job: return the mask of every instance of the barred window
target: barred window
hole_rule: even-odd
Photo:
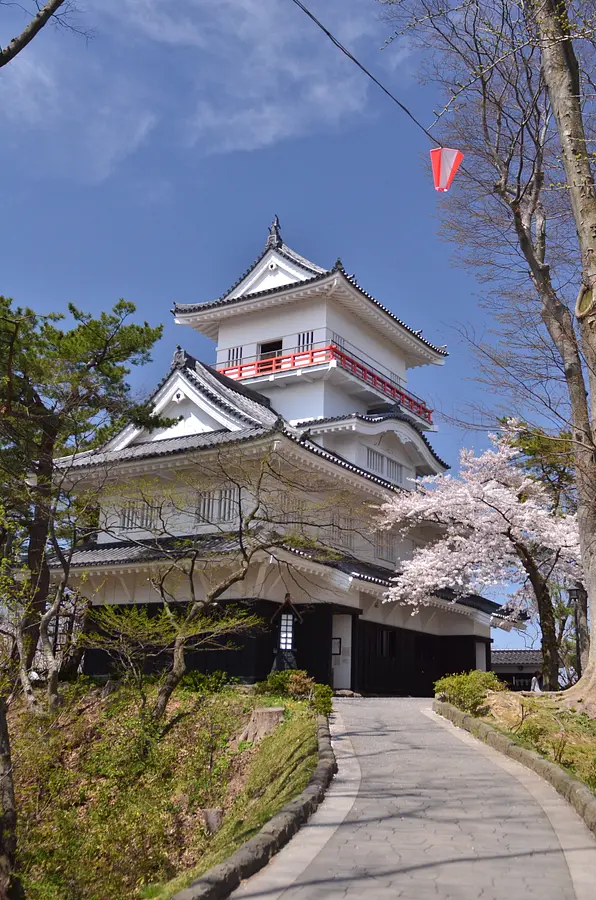
[[[350,517],[334,516],[333,522],[331,528],[331,536],[335,544],[346,548],[352,550],[354,549],[354,520]]]
[[[302,524],[304,516],[304,501],[289,491],[280,494],[280,517],[282,522],[294,525]]]
[[[367,469],[378,474],[383,475],[384,473],[384,465],[385,457],[377,451],[367,447]]]
[[[236,347],[232,347],[227,349],[228,360],[228,364],[240,363],[242,360],[242,356],[243,346],[238,346]]]
[[[403,479],[403,468],[401,464],[377,451],[367,447],[367,463],[366,468],[370,471],[382,476],[394,483],[401,484]]]
[[[386,476],[389,481],[397,484],[401,484],[403,479],[403,469],[401,464],[389,458],[386,458]]]
[[[199,493],[195,510],[195,518],[198,523],[212,523],[216,524],[229,522],[234,519],[237,511],[239,498],[237,487],[229,487]]]
[[[312,330],[298,334],[298,348],[301,350],[312,350],[314,341],[314,333]]]
[[[149,502],[141,500],[131,500],[126,502],[121,511],[120,516],[120,524],[123,529],[130,530],[136,529],[151,530],[155,528],[159,520],[159,510],[157,506],[152,506]]]
[[[375,553],[377,558],[394,563],[396,562],[396,546],[395,537],[388,531],[378,529],[375,533]]]

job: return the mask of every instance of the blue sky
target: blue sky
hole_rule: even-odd
[[[437,202],[427,162],[430,141],[287,0],[86,0],[77,22],[93,31],[90,41],[50,26],[0,75],[0,159],[4,227],[0,249],[0,291],[40,311],[63,310],[70,301],[93,312],[110,307],[120,296],[135,302],[141,317],[167,326],[151,365],[135,374],[135,388],[149,391],[167,369],[176,343],[208,362],[214,360],[212,343],[171,321],[172,302],[198,302],[218,297],[261,251],[273,214],[279,214],[285,242],[317,263],[329,267],[339,255],[361,285],[434,343],[449,345],[451,355],[445,367],[413,371],[410,388],[448,416],[461,415],[468,403],[481,400],[481,388],[473,382],[473,362],[456,329],[461,322],[482,331],[488,324],[477,307],[478,286],[472,276],[450,266],[450,247],[438,240]],[[397,43],[380,53],[391,26],[379,19],[383,8],[373,0],[310,0],[311,9],[428,125],[439,99],[416,82],[417,57]],[[461,445],[485,446],[482,438],[442,421],[433,442],[440,454],[454,464]],[[0,45],[5,45],[26,19],[17,7],[0,9]]]

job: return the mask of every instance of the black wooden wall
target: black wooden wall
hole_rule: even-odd
[[[353,666],[352,675],[353,689],[365,694],[408,696],[432,696],[434,683],[441,675],[474,669],[476,665],[476,639],[474,635],[454,636],[437,636],[355,619],[353,638]]]

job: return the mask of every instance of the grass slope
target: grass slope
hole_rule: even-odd
[[[21,709],[12,710],[10,722],[19,816],[20,866],[28,900],[126,900],[136,897],[170,897],[176,888],[224,857],[254,832],[289,799],[302,791],[316,763],[316,724],[314,714],[302,703],[286,700],[286,721],[256,748],[244,744],[234,749],[233,739],[241,732],[255,705],[280,700],[254,697],[234,688],[210,695],[181,690],[172,706],[166,734],[148,732],[140,726],[136,696],[126,687],[106,696],[100,689],[80,683],[71,689],[64,706],[54,721],[33,719]],[[223,807],[224,823],[217,835],[209,836],[203,827],[201,809]]]
[[[316,765],[317,759],[317,742],[310,715],[299,709],[294,709],[293,714],[274,733],[263,739],[251,761],[246,785],[228,813],[222,828],[213,838],[211,844],[197,866],[183,873],[168,884],[146,890],[141,896],[155,900],[167,900],[193,880],[234,852],[242,843],[256,834],[265,823],[288,802],[304,790]]]
[[[560,765],[576,777],[585,782],[591,790],[596,791],[596,721],[580,709],[568,709],[553,698],[538,695],[529,697],[513,692],[499,692],[488,695],[487,701],[490,712],[483,719],[523,746],[538,752],[546,758]]]

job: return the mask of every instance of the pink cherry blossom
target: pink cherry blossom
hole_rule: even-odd
[[[415,490],[402,492],[382,507],[380,524],[401,538],[415,542],[412,556],[403,562],[384,601],[411,604],[414,612],[440,589],[451,588],[458,595],[499,587],[506,592],[513,613],[523,607],[531,612],[536,610],[536,582],[564,586],[582,578],[576,515],[554,514],[548,492],[519,465],[519,451],[511,447],[505,434],[499,437],[491,435],[493,447],[479,455],[465,448],[460,454],[460,474],[429,476],[417,481]],[[415,547],[417,540],[424,546]]]

